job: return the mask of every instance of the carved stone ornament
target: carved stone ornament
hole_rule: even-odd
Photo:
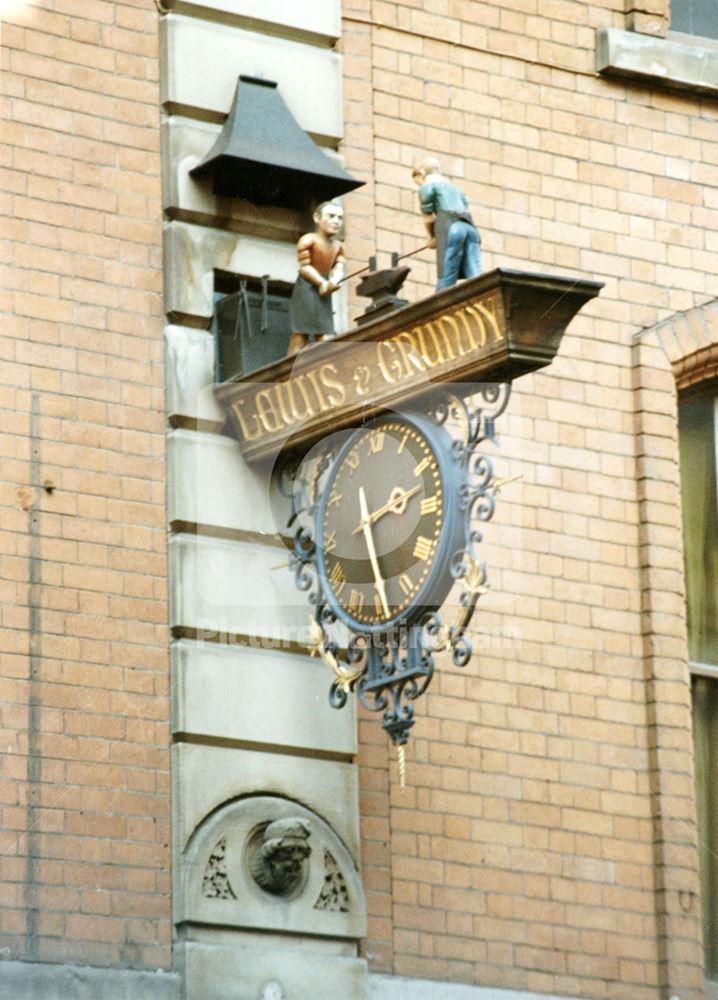
[[[209,857],[203,879],[202,891],[205,897],[218,899],[237,898],[228,880],[226,868],[226,838],[222,837],[217,843]]]
[[[279,896],[290,896],[306,881],[306,859],[311,855],[311,848],[308,843],[311,832],[309,826],[303,819],[293,818],[278,820],[265,826],[255,833],[247,849],[248,863],[252,876],[257,884],[268,893]]]
[[[345,879],[330,851],[325,848],[324,857],[325,877],[321,892],[314,905],[315,909],[336,912],[349,912],[350,907],[348,890]]]
[[[272,795],[251,795],[219,805],[200,822],[178,855],[179,875],[174,902],[174,921],[187,927],[188,940],[207,941],[207,934],[224,933],[227,929],[258,930],[356,940],[366,935],[366,913],[363,887],[355,862],[347,846],[324,818],[296,801]]]

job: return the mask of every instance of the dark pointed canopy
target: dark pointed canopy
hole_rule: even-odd
[[[307,208],[310,202],[321,202],[351,191],[363,184],[326,156],[295,120],[280,94],[275,82],[240,75],[231,109],[221,133],[204,160],[189,172],[194,176],[212,175],[214,191],[218,195],[242,198],[257,204],[270,204],[302,210]]]

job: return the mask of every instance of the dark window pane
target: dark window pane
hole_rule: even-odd
[[[679,412],[680,461],[689,649],[691,661],[718,665],[718,502],[716,481],[715,398],[706,397],[681,404]]]
[[[710,38],[718,39],[718,0],[671,0],[670,8],[671,14],[671,30]]]
[[[701,894],[706,978],[718,980],[718,680],[696,675],[693,679],[693,722],[695,758]]]

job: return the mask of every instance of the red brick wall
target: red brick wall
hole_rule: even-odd
[[[2,20],[3,125],[1,151],[2,321],[0,341],[0,749],[0,943],[4,957],[156,968],[169,963],[168,732],[163,384],[161,303],[158,14],[149,0],[35,0]]]
[[[347,198],[349,254],[355,227],[378,248],[386,267],[390,250],[414,250],[425,236],[410,175],[413,162],[433,153],[469,196],[482,237],[485,269],[501,266],[601,279],[607,286],[573,323],[550,370],[518,380],[508,414],[499,421],[498,475],[522,474],[499,498],[485,548],[492,588],[475,618],[476,656],[462,672],[443,657],[411,736],[404,793],[378,717],[362,723],[362,857],[371,918],[366,953],[375,970],[575,996],[654,1000],[659,996],[698,997],[702,985],[680,533],[675,421],[645,410],[645,390],[659,380],[664,393],[668,364],[643,351],[638,370],[632,346],[636,332],[713,297],[718,258],[712,237],[718,141],[714,112],[693,97],[602,79],[595,73],[595,30],[628,27],[624,3],[503,3],[472,0],[349,0],[344,5],[347,130],[343,150],[350,172],[372,160],[373,214],[355,194]],[[415,257],[406,290],[411,301],[432,291],[433,254]],[[354,102],[363,99],[372,83],[372,103],[361,118]],[[661,483],[663,504],[645,503]]]

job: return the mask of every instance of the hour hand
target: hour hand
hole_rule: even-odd
[[[371,524],[390,511],[400,515],[404,513],[409,499],[421,489],[421,483],[409,490],[405,490],[398,486],[394,487],[388,499],[387,503],[368,515],[368,521]],[[354,530],[352,534],[356,534],[363,529],[363,519]]]

